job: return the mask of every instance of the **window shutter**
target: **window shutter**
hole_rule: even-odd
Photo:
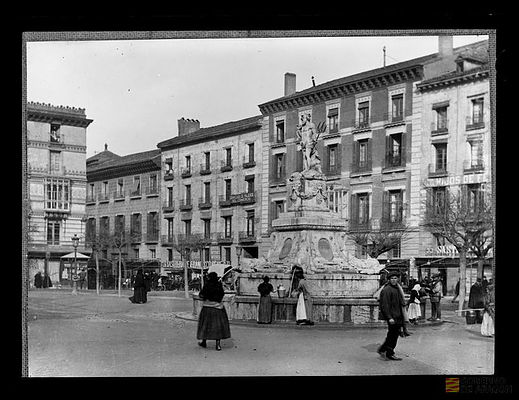
[[[342,144],[340,143],[337,144],[336,155],[336,168],[338,173],[340,173],[342,169],[341,167],[342,165]]]
[[[350,169],[355,170],[356,168],[354,167],[358,166],[359,152],[359,142],[354,140],[353,145],[352,164],[352,168]]]
[[[391,163],[392,156],[391,158],[392,152],[392,139],[390,135],[387,135],[386,138],[386,144],[385,159],[386,167],[388,167],[392,166]]]
[[[351,199],[351,221],[353,224],[357,224],[358,222],[358,206],[359,204],[358,200],[358,196],[356,194],[352,194]]]
[[[372,159],[372,139],[368,139],[367,142],[367,166],[370,167],[371,167]]]
[[[400,156],[400,164],[401,166],[405,166],[406,162],[406,134],[402,132],[401,137]]]
[[[323,166],[323,171],[325,174],[329,173],[330,169],[330,146],[324,146],[324,150],[326,150],[322,152],[323,156],[323,161],[322,168]]]
[[[383,194],[383,207],[382,211],[383,213],[382,217],[382,221],[386,223],[390,221],[390,195],[389,191],[384,191]]]

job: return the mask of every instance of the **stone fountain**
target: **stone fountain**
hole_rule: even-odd
[[[327,207],[326,180],[321,171],[320,160],[315,148],[320,133],[310,121],[309,116],[303,116],[297,132],[303,157],[303,171],[293,173],[287,181],[288,205],[287,211],[272,221],[271,248],[266,256],[258,259],[244,259],[241,268],[242,272],[236,275],[236,292],[225,294],[224,303],[231,320],[255,320],[257,316],[257,306],[259,298],[257,288],[264,275],[269,276],[271,284],[276,288],[281,285],[287,289],[287,298],[273,294],[273,321],[295,321],[296,298],[290,296],[294,278],[292,272],[295,265],[303,269],[308,288],[313,298],[313,307],[312,318],[316,323],[349,324],[378,324],[378,304],[373,295],[379,287],[379,272],[383,267],[375,258],[358,259],[345,250],[347,222]],[[194,296],[194,314],[198,313],[202,303]]]

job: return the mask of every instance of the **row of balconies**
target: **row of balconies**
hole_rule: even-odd
[[[246,192],[243,193],[225,196],[223,195],[218,196],[218,203],[220,207],[229,207],[239,205],[255,204],[256,200],[257,192]],[[178,202],[178,209],[181,211],[190,211],[193,207],[193,203],[191,199],[180,199]],[[211,197],[209,199],[201,197],[198,200],[198,208],[202,210],[212,208],[213,204]],[[173,212],[175,209],[175,202],[172,200],[167,200],[162,207],[164,212]]]
[[[431,132],[431,136],[443,135],[448,133],[449,119],[443,119],[445,120],[431,122],[430,130]],[[481,129],[485,127],[485,123],[482,116],[477,115],[473,116],[466,117],[466,123],[465,127],[466,131],[468,131],[477,129]]]
[[[471,173],[480,172],[485,169],[485,164],[483,159],[477,159],[473,160],[465,160],[463,163],[463,173]],[[432,163],[428,165],[428,174],[429,178],[439,177],[443,177],[448,175],[449,173],[446,166],[438,166]]]
[[[159,195],[159,191],[158,187],[148,187],[144,189],[132,190],[115,191],[110,194],[108,193],[100,193],[86,196],[86,203],[95,203],[96,201],[100,203],[106,203],[110,201],[110,199],[114,199],[114,201],[121,201],[125,200],[128,195],[131,198],[139,198],[143,196],[150,197],[156,197]]]
[[[201,234],[187,235],[183,234],[179,235],[161,235],[161,244],[165,246],[171,246],[178,240],[184,239],[188,236],[191,236],[195,238],[199,241],[204,242],[207,246],[221,244],[230,244],[235,243],[236,238],[234,232],[222,233],[224,232],[218,232],[214,233]],[[251,243],[255,243],[257,240],[257,234],[253,231],[238,231],[238,243],[242,244]]]
[[[198,171],[200,175],[210,175],[213,171],[222,172],[227,172],[233,170],[233,159],[226,161],[221,161],[219,168],[215,167],[214,163],[209,165],[205,163],[201,163]],[[189,167],[181,168],[180,174],[181,178],[188,178],[193,176],[194,172],[193,168]],[[249,157],[243,157],[242,168],[251,168],[256,166],[256,162],[252,159],[247,158]],[[174,180],[174,174],[173,170],[166,170],[163,176],[165,181]]]

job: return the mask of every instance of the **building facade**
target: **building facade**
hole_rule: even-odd
[[[257,116],[206,128],[200,128],[200,121],[182,118],[178,121],[179,136],[159,143],[163,173],[161,184],[162,201],[161,238],[166,263],[180,260],[181,254],[177,249],[178,241],[191,236],[199,237],[204,243],[203,248],[192,255],[192,260],[212,262],[217,261],[236,264],[239,256],[247,258],[258,258],[261,239],[259,227],[262,212],[260,199],[263,191],[261,182],[263,149],[260,133],[262,116]]]
[[[27,247],[28,251],[29,269],[32,284],[32,278],[37,271],[48,274],[54,286],[71,284],[71,262],[65,262],[61,257],[74,252],[72,237],[76,234],[80,239],[77,252],[86,253],[84,242],[84,230],[86,183],[86,130],[93,120],[86,118],[85,109],[31,102],[27,104],[27,169],[28,203],[29,213]]]
[[[87,159],[86,222],[87,247],[98,242],[99,248],[98,258],[101,268],[100,281],[104,288],[116,287],[117,271],[117,263],[120,248],[123,261],[123,279],[134,269],[139,267],[159,273],[160,269],[161,248],[160,243],[160,223],[161,207],[160,190],[161,174],[160,153],[158,149],[122,156],[110,152],[105,144],[105,150]],[[95,284],[95,263],[93,259],[89,262],[89,287]]]
[[[487,201],[491,195],[491,145],[490,86],[488,50],[488,42],[481,42],[452,58],[449,71],[439,76],[419,82],[416,86],[417,93],[414,116],[419,123],[413,124],[412,177],[412,215],[419,223],[419,246],[416,257],[417,274],[421,276],[437,271],[441,272],[447,293],[453,293],[459,277],[459,256],[455,247],[440,237],[435,236],[422,226],[423,217],[426,213],[426,207],[441,207],[450,192],[462,198],[468,208],[478,208],[485,197]],[[473,254],[469,252],[469,264],[467,278],[467,291],[476,278],[476,267]],[[490,251],[485,266],[485,275],[491,277],[491,265],[492,251]]]

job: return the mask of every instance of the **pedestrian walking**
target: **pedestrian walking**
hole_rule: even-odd
[[[443,288],[440,275],[441,274],[437,273],[433,275],[433,281],[431,285],[430,299],[431,305],[431,316],[428,320],[432,321],[441,320],[441,300],[443,292]]]
[[[224,295],[223,285],[219,280],[216,272],[210,272],[207,276],[208,280],[202,289],[199,293],[199,297],[203,300],[203,303],[199,317],[197,331],[197,339],[201,340],[198,344],[202,347],[207,347],[207,340],[216,340],[216,350],[220,351],[221,347],[220,340],[230,338],[231,336],[229,323],[227,313],[222,302]]]
[[[484,308],[484,294],[483,289],[482,282],[481,278],[477,278],[475,283],[471,287],[469,294],[469,298],[468,307],[470,309],[480,309]],[[482,323],[482,314],[480,310],[475,310],[477,323]]]
[[[492,337],[494,334],[495,302],[494,285],[489,283],[486,288],[487,290],[484,296],[484,310],[482,322],[481,327],[481,334],[484,336]]]
[[[43,278],[40,270],[35,274],[34,279],[34,286],[37,288],[42,288],[43,282]]]
[[[144,275],[142,269],[139,269],[135,277],[134,284],[134,295],[128,298],[133,303],[142,304],[146,302],[146,291],[144,279]]]
[[[296,313],[296,325],[315,325],[311,318],[312,316],[313,300],[307,286],[303,271],[299,266],[295,266],[296,270],[294,276],[294,281],[293,283],[295,287],[294,293],[297,298]]]
[[[426,306],[427,300],[429,297],[426,284],[424,280],[420,283],[419,297],[421,317],[420,315],[419,320],[425,319],[426,315]]]
[[[84,268],[80,271],[79,276],[79,281],[80,289],[82,290],[84,285],[86,281],[86,272]]]
[[[398,287],[398,273],[393,272],[388,275],[389,280],[389,284],[384,287],[380,293],[379,312],[379,318],[385,320],[386,320],[388,328],[387,335],[383,344],[378,348],[377,352],[387,360],[403,360],[400,358],[395,356],[395,351],[400,331],[403,324],[403,317],[402,308],[405,304],[404,298],[402,296]]]
[[[274,291],[273,285],[269,283],[269,279],[268,275],[263,277],[263,282],[259,284],[257,289],[260,294],[260,298],[258,308],[258,318],[257,322],[260,324],[270,324],[272,321],[272,299],[270,294]]]
[[[420,298],[420,288],[421,288],[420,284],[416,283],[412,289],[411,292],[408,304],[408,315],[410,323],[417,326],[417,320],[421,317]]]

